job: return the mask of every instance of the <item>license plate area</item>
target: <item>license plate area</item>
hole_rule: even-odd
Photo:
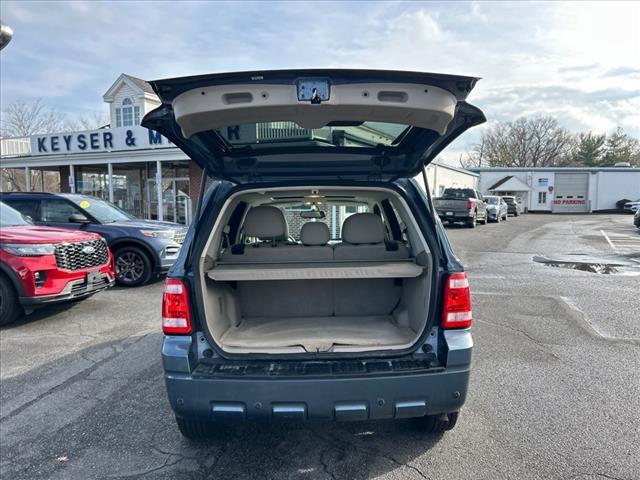
[[[90,286],[101,283],[102,279],[100,271],[89,271],[87,274],[87,285]]]
[[[455,214],[452,212],[446,212],[446,216],[452,216]]]
[[[301,79],[296,81],[298,101],[309,102],[312,104],[319,104],[324,101],[328,101],[330,97],[330,87],[328,79]]]

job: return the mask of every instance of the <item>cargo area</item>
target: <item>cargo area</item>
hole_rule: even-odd
[[[230,201],[214,230],[207,252],[202,259],[202,289],[207,330],[218,346],[231,353],[284,353],[353,352],[398,349],[406,349],[415,343],[427,325],[432,273],[432,258],[414,220],[397,194],[379,189],[356,192],[294,193],[288,191],[286,200],[278,201],[279,195],[271,192],[247,193]],[[314,209],[302,209],[309,194],[314,196]],[[296,209],[306,213],[300,221]],[[338,205],[339,215],[330,207]]]

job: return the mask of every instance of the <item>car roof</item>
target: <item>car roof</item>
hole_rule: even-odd
[[[15,197],[13,198],[24,197],[26,198],[31,197],[61,197],[69,199],[80,198],[96,198],[87,195],[75,193],[55,192],[0,192],[0,196]]]

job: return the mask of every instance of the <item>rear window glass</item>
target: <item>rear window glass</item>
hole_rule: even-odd
[[[471,197],[475,197],[474,191],[471,189],[445,189],[443,196],[450,198],[463,198],[465,199]]]
[[[409,127],[405,125],[379,122],[344,122],[340,125],[327,126],[317,129],[305,129],[290,121],[278,121],[235,125],[216,130],[225,141],[231,146],[246,146],[251,145],[270,146],[298,144],[307,146],[372,147],[379,145],[393,145],[400,135]]]
[[[288,226],[289,234],[296,242],[300,241],[300,232],[303,225],[308,222],[323,222],[328,226],[330,234],[330,239],[334,241],[339,241],[341,237],[341,227],[345,219],[356,213],[365,213],[370,212],[369,206],[365,204],[327,204],[310,207],[305,205],[290,206],[281,208]],[[323,218],[308,218],[310,211],[319,211],[324,213]]]

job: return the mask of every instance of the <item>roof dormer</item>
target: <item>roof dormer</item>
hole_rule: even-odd
[[[139,125],[142,117],[149,111],[159,106],[160,102],[149,83],[141,79],[124,74],[121,74],[103,96],[104,101],[110,105],[110,123],[111,127],[126,127]]]

